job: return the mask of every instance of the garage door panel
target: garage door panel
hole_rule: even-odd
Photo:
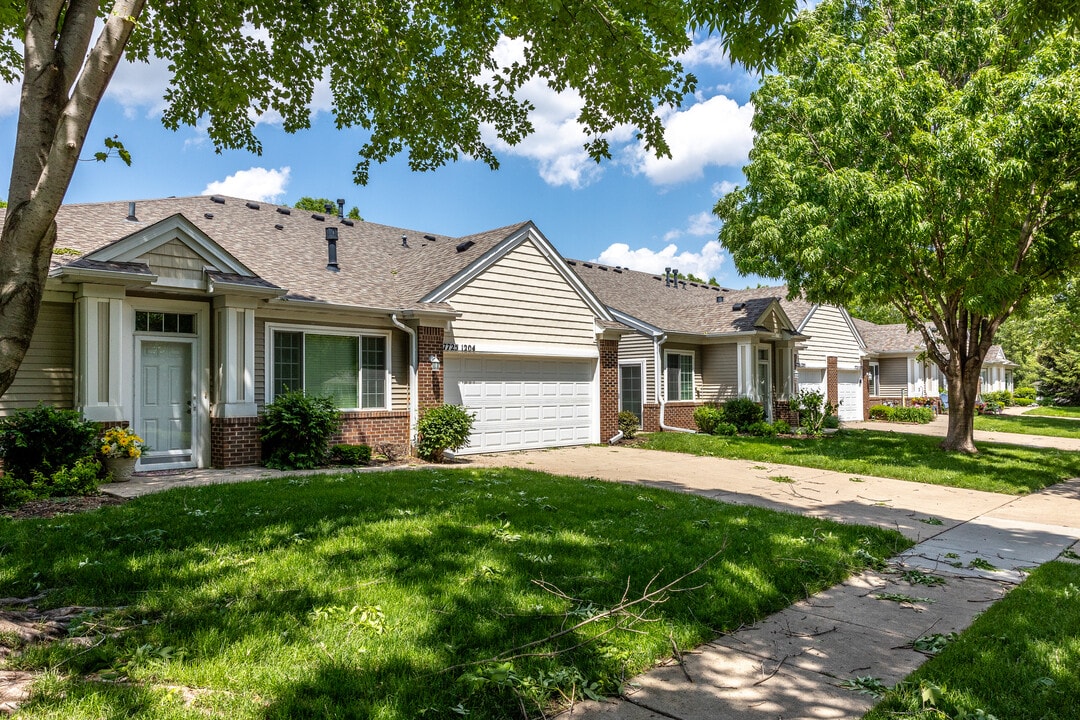
[[[593,378],[596,360],[517,358],[448,355],[445,363],[446,401],[461,404],[477,415],[470,444],[462,453],[535,448],[594,442],[595,403]]]

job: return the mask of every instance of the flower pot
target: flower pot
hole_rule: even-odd
[[[105,459],[105,466],[110,476],[111,482],[125,482],[130,481],[134,472],[137,458],[129,457],[110,457]]]

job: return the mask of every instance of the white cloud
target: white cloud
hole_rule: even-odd
[[[222,194],[247,199],[271,202],[277,201],[285,194],[292,169],[287,166],[279,169],[269,169],[257,167],[239,171],[220,181],[215,181],[208,184],[201,194]]]
[[[717,36],[710,36],[702,39],[694,44],[677,59],[688,67],[714,67],[730,65],[730,59],[722,43],[721,39]]]
[[[20,104],[21,86],[18,82],[11,84],[0,84],[0,117],[11,115],[17,113]]]
[[[701,178],[706,166],[742,166],[747,162],[754,136],[750,126],[754,110],[749,102],[741,106],[735,101],[723,95],[719,95],[695,104],[683,111],[669,113],[665,120],[666,137],[671,151],[671,158],[657,158],[640,143],[636,149],[636,171],[644,174],[655,184],[673,184]]]
[[[105,98],[117,102],[123,109],[125,117],[132,119],[143,113],[148,117],[158,116],[165,110],[166,104],[164,98],[171,76],[167,62],[153,57],[148,63],[120,61],[106,91]]]
[[[673,241],[685,236],[700,237],[718,234],[720,223],[718,218],[708,212],[702,212],[688,217],[686,223],[683,227],[670,230],[662,237],[665,242]]]
[[[657,251],[645,248],[631,249],[627,243],[612,243],[594,260],[604,264],[624,267],[645,272],[660,273],[666,268],[674,268],[685,274],[692,274],[705,280],[716,275],[725,260],[724,252],[719,240],[710,240],[703,245],[699,251],[695,252],[688,250],[679,251],[679,247],[674,242]]]
[[[713,196],[719,198],[724,196],[738,187],[737,183],[725,180],[714,183],[711,187],[711,192]]]

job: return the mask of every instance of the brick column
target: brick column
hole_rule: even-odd
[[[418,388],[418,403],[420,411],[442,404],[445,400],[443,376],[445,371],[443,352],[444,329],[440,327],[420,326],[418,330],[418,362],[417,380]],[[432,356],[437,357],[442,366],[438,373],[433,372],[430,360]]]
[[[607,340],[603,339],[598,342],[600,360],[599,364],[600,408],[600,440],[603,444],[618,433],[618,409],[619,405],[618,368],[618,340]]]
[[[870,363],[869,359],[865,358],[861,360],[861,373],[863,420],[869,420],[870,397],[870,386],[869,382],[870,376]]]
[[[829,356],[827,359],[827,370],[826,375],[827,381],[827,402],[838,407],[839,407],[838,385],[838,361],[836,356]]]
[[[241,417],[227,418],[211,417],[211,465],[216,468],[256,465],[261,462],[261,447],[258,430],[258,417]]]

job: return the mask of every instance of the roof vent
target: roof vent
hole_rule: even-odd
[[[598,265],[597,268],[603,271],[606,271],[610,268],[606,267],[608,266]]]
[[[346,226],[351,227],[355,226],[354,225],[354,221],[349,219],[342,219],[341,223]]]
[[[618,267],[617,267],[613,269],[615,273],[622,273],[622,269]]]
[[[284,229],[284,226],[281,224],[275,224],[275,229],[279,230],[279,231]]]
[[[582,263],[583,267],[587,268],[591,268],[594,266],[590,263],[584,262],[586,263]]]
[[[209,220],[214,218],[214,214],[212,213],[204,213],[204,218]]]
[[[473,240],[468,240],[461,243],[456,246],[456,250],[458,253],[463,252],[467,250],[475,244]]]
[[[311,218],[318,221],[325,221],[325,216],[320,214],[313,214],[312,213]]]
[[[327,227],[325,230],[325,236],[327,243],[328,257],[327,270],[337,271],[339,269],[337,259],[337,249],[338,231],[336,227]]]
[[[431,235],[423,235],[424,239],[430,241],[434,242],[437,238],[435,236]]]
[[[253,210],[259,210],[260,208],[260,204],[255,202],[250,202],[250,201],[245,203],[246,207]]]
[[[326,202],[328,203],[324,203],[324,208],[326,215],[330,216],[334,214],[335,207],[333,203]]]
[[[291,215],[291,208],[281,207],[277,207],[275,212],[285,215]]]
[[[339,198],[336,200],[338,208],[338,216],[342,218],[344,217],[344,212],[345,198]]]
[[[573,260],[566,260],[566,263],[571,266],[576,266],[577,264],[577,262]]]
[[[742,310],[746,307],[746,303],[742,302],[738,302],[740,303],[735,303],[732,307],[733,311],[738,311]]]
[[[210,197],[211,201],[215,203],[225,205],[225,198],[220,196],[215,195]]]
[[[664,276],[665,286],[670,288],[671,280],[670,275],[671,271],[671,267],[667,267],[664,271]]]
[[[402,234],[401,239],[402,247],[409,248],[407,235]]]
[[[724,296],[722,295],[718,295],[717,297],[716,295],[716,300],[717,304],[722,304],[724,301]]]
[[[136,202],[129,202],[128,207],[128,214],[126,219],[129,221],[138,221],[135,213],[136,207]]]

